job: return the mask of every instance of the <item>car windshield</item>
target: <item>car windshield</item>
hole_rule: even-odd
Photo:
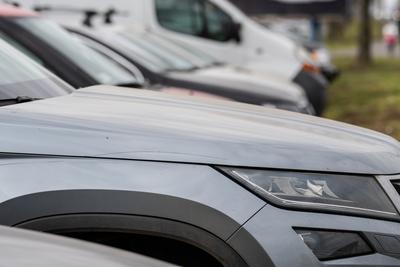
[[[58,51],[60,53],[64,55],[97,81],[102,84],[110,84],[114,85],[123,84],[135,83],[136,80],[132,73],[108,58],[83,44],[80,40],[70,34],[60,26],[50,21],[40,18],[34,17],[32,18],[21,18],[15,19],[16,23],[35,35]]]
[[[0,100],[9,99],[13,99],[17,97],[26,97],[40,99],[60,96],[70,94],[74,89],[58,78],[46,70],[38,64],[12,47],[4,41],[0,39]]]
[[[197,68],[196,66],[189,61],[183,58],[183,57],[155,42],[146,38],[146,34],[138,34],[134,33],[122,32],[120,36],[129,41],[131,45],[137,47],[135,48],[140,49],[146,54],[150,54],[153,61],[156,60],[161,64],[164,71],[189,71]]]
[[[170,39],[165,38],[151,33],[148,33],[143,37],[147,40],[151,42],[156,43],[161,46],[162,46],[166,49],[172,50],[174,51],[200,68],[204,68],[217,65],[221,64],[215,59],[210,55],[209,55],[201,51],[196,48],[178,41]]]

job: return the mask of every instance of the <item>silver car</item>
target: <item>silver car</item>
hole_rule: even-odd
[[[49,232],[105,244],[150,256],[183,266],[266,266],[271,267],[400,266],[400,175],[400,147],[398,142],[386,136],[360,128],[299,114],[237,103],[174,96],[162,93],[105,86],[99,86],[73,91],[65,84],[1,42],[0,59],[0,107],[0,224]]]

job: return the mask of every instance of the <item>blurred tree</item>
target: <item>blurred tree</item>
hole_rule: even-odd
[[[358,51],[356,61],[359,65],[367,65],[372,62],[371,47],[372,36],[371,31],[371,19],[370,8],[371,0],[358,0],[359,8],[359,17],[360,23],[359,21],[358,42]]]
[[[328,21],[328,34],[327,39],[330,41],[335,41],[339,40],[343,37],[345,30],[345,29],[347,22],[346,20],[340,20],[342,21],[334,20],[330,20],[332,21]]]

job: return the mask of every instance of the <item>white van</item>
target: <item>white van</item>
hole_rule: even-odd
[[[273,32],[260,25],[249,18],[227,0],[106,0],[102,1],[90,0],[73,0],[68,2],[60,0],[22,0],[18,2],[23,5],[29,2],[33,6],[48,4],[56,7],[95,9],[102,11],[110,8],[114,8],[119,11],[126,11],[126,16],[116,16],[116,20],[130,21],[144,25],[156,33],[186,42],[222,60],[239,65],[261,62],[264,64],[256,64],[259,71],[261,67],[269,70],[287,79],[293,79],[302,68],[304,63],[312,63],[305,50],[284,36]]]
[[[105,0],[101,1],[91,0],[69,0],[67,4],[62,0],[20,0],[19,3],[26,7],[32,7],[40,5],[49,5],[53,7],[91,9],[103,12],[112,8],[121,14],[114,17],[115,23],[130,24],[139,24],[151,31],[162,36],[187,43],[213,56],[221,61],[245,67],[260,74],[267,73],[281,79],[293,81],[300,85],[305,91],[318,114],[323,109],[325,98],[326,81],[318,72],[307,52],[293,41],[283,35],[273,32],[258,24],[247,16],[227,0]],[[60,13],[50,12],[47,15],[60,21]],[[77,18],[73,21],[77,24],[82,23],[82,18]],[[67,20],[71,20],[70,13]],[[77,12],[78,16],[83,16]]]

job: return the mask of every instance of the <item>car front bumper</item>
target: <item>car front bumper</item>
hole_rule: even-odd
[[[313,106],[315,111],[318,116],[322,114],[325,108],[326,102],[326,90],[328,86],[328,82],[326,80],[322,75],[315,73],[311,73],[304,71],[300,71],[293,81],[297,84],[302,87],[309,101]]]
[[[229,240],[230,245],[238,251],[243,251],[242,255],[246,255],[246,260],[250,266],[293,267],[334,267],[339,266],[343,267],[368,266],[382,267],[391,266],[400,266],[400,255],[390,255],[381,249],[376,249],[376,253],[367,255],[324,261],[320,261],[307,246],[300,237],[294,230],[294,228],[302,228],[323,230],[348,231],[359,233],[366,233],[371,244],[375,236],[400,236],[400,224],[396,222],[392,222],[372,219],[338,215],[283,210],[270,205],[267,205],[250,220],[237,232]],[[244,233],[249,233],[255,240],[246,242],[243,238]]]
[[[340,71],[335,66],[331,65],[323,66],[321,68],[321,72],[324,77],[330,82],[332,82],[336,80],[340,75]]]
[[[400,222],[332,214],[287,210],[267,204],[240,228],[229,240],[230,245],[238,251],[243,251],[242,255],[246,255],[247,259],[251,266],[292,267],[350,267],[373,266],[377,267],[400,266]],[[353,232],[361,235],[372,249],[372,253],[366,255],[320,261],[302,239],[294,230],[299,228],[343,232]],[[378,181],[388,194],[396,208],[400,210],[400,194],[393,185],[393,181],[400,181],[400,176],[390,176],[388,177],[377,177]],[[254,240],[243,238],[247,235],[253,236]]]

